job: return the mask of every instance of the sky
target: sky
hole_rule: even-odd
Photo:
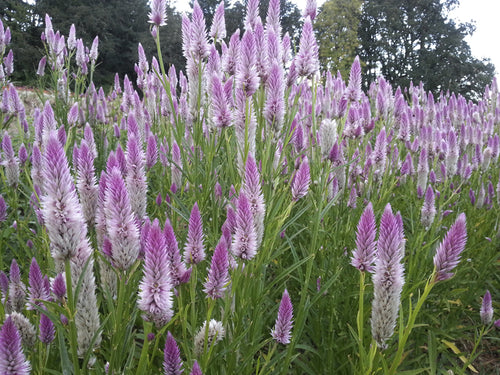
[[[470,46],[473,56],[477,58],[489,58],[496,68],[497,79],[500,79],[500,0],[460,0],[460,4],[457,8],[453,10],[450,16],[454,19],[460,22],[468,22],[474,19],[476,28],[474,34],[466,39]],[[189,9],[188,0],[172,0],[177,4],[178,8],[185,9]],[[307,0],[292,0],[301,10],[304,9]],[[318,7],[323,4],[326,0],[317,0]]]

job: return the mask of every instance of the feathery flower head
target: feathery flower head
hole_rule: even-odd
[[[56,275],[56,276],[53,280],[51,287],[52,292],[56,297],[58,300],[62,301],[66,294],[66,290],[65,277],[63,273],[60,273]]]
[[[47,289],[42,272],[35,258],[32,258],[32,260],[29,272],[29,285],[28,289],[29,295],[28,309],[34,309],[34,305],[41,306],[43,303],[40,301],[48,301],[50,298],[50,289]]]
[[[194,58],[195,61],[198,61],[209,56],[209,46],[207,38],[207,34],[204,15],[202,10],[197,0],[194,0],[192,16],[191,15],[190,34],[190,43],[189,41],[190,53],[189,58]]]
[[[34,346],[36,341],[36,330],[34,326],[26,316],[20,312],[14,311],[9,315],[12,319],[12,320],[18,331],[21,338],[22,345],[26,348],[30,348]]]
[[[374,270],[373,264],[376,258],[376,228],[375,215],[374,215],[372,203],[370,202],[363,212],[357,227],[356,238],[356,248],[352,253],[351,263],[353,266],[361,271],[373,272]]]
[[[250,260],[257,254],[257,235],[254,224],[253,216],[251,212],[250,205],[246,194],[242,191],[240,193],[237,205],[236,220],[235,232],[233,237],[233,241],[231,246],[231,250],[235,256],[245,260]]]
[[[210,351],[211,346],[216,344],[220,341],[225,337],[225,330],[221,322],[211,318],[207,328],[207,321],[205,321],[196,335],[194,341],[194,349],[195,355],[199,357],[204,351],[205,345],[205,338],[207,343],[207,351]]]
[[[372,312],[371,319],[372,335],[380,348],[384,350],[387,346],[386,341],[393,335],[398,315],[401,294],[404,281],[404,270],[402,262],[404,254],[404,248],[405,242],[404,237],[402,220],[400,214],[394,215],[391,208],[390,204],[387,204],[380,222],[379,237],[377,244],[377,258],[375,262],[375,267],[373,279],[374,291],[374,298],[372,304]]]
[[[226,36],[225,16],[224,11],[224,1],[220,1],[222,2],[217,6],[213,19],[212,24],[209,34],[210,38],[211,37],[215,40],[223,40]]]
[[[55,339],[55,331],[56,333],[55,327],[52,321],[43,313],[40,314],[39,329],[39,338],[41,342],[48,345],[49,344]]]
[[[351,68],[349,80],[349,83],[346,89],[345,94],[348,100],[352,102],[356,102],[360,100],[362,92],[361,89],[361,67],[360,63],[359,56],[356,56]]]
[[[284,344],[289,344],[290,342],[292,325],[293,313],[293,307],[287,289],[285,289],[281,300],[275,325],[271,332],[272,337],[279,343]]]
[[[19,333],[10,315],[5,321],[0,331],[0,373],[7,375],[29,375],[31,369],[30,364],[26,359],[22,351],[21,338]]]
[[[309,165],[307,157],[304,157],[293,179],[291,188],[292,194],[292,200],[297,201],[306,195],[308,191],[310,182],[310,172]]]
[[[193,364],[193,366],[190,375],[203,375],[200,367],[197,361],[195,360]]]
[[[312,22],[315,18],[317,13],[317,4],[316,0],[307,0],[306,6],[303,13],[303,17],[305,18],[309,16]]]
[[[157,26],[157,27],[166,25],[166,0],[152,0],[151,3],[151,10],[149,14],[148,13],[149,18],[149,22]]]
[[[426,191],[425,196],[424,203],[421,210],[421,222],[424,227],[427,228],[433,223],[436,214],[435,201],[435,197],[434,192],[431,186],[429,185]]]
[[[262,241],[264,230],[264,223],[266,208],[263,194],[261,188],[261,179],[256,162],[252,155],[248,155],[245,167],[245,176],[242,190],[248,199],[253,217],[255,227],[257,234],[257,246],[259,247]]]
[[[180,284],[188,281],[190,276],[191,270],[187,270],[183,262],[182,262],[177,240],[172,226],[169,220],[167,219],[163,232],[165,237],[167,258],[169,266],[172,281],[174,288]]]
[[[266,28],[273,31],[277,35],[281,35],[280,12],[280,0],[270,0],[268,4],[268,9],[266,19]]]
[[[487,290],[483,298],[481,307],[480,312],[481,320],[482,324],[486,325],[490,324],[493,318],[493,311],[491,295],[489,291],[490,290]]]
[[[443,240],[436,249],[436,253],[434,257],[435,273],[436,271],[435,281],[439,281],[449,279],[454,275],[453,270],[459,262],[461,254],[465,247],[467,239],[466,221],[466,217],[464,213],[461,213],[448,231]]]
[[[255,27],[257,22],[261,22],[259,15],[259,6],[260,0],[248,0],[247,2],[246,15],[245,13],[244,26],[246,31],[253,31]]]
[[[295,68],[299,76],[310,78],[319,70],[318,47],[314,34],[311,18],[307,16],[304,22],[299,47],[299,51],[295,58]]]
[[[223,298],[229,279],[228,269],[229,265],[227,245],[225,238],[222,235],[214,251],[206,282],[204,284],[204,291],[207,295],[209,297],[213,299],[219,298]]]
[[[204,236],[201,215],[198,206],[197,202],[195,202],[190,215],[187,240],[184,250],[184,262],[187,264],[196,264],[200,262],[205,259],[205,251],[203,242]]]
[[[96,36],[93,41],[89,54],[89,56],[91,63],[95,64],[96,61],[98,56],[98,50],[99,40],[98,36]]]
[[[6,221],[7,217],[7,204],[5,201],[5,200],[1,194],[0,195],[0,223]]]
[[[139,238],[139,231],[134,219],[130,199],[122,177],[120,171],[114,167],[107,181],[107,187],[104,207],[106,218],[109,239],[112,245],[112,251],[113,263],[117,268],[125,270],[129,268],[136,260],[139,254],[140,247]]]
[[[164,351],[164,358],[163,367],[165,375],[179,375],[183,372],[182,367],[182,361],[180,355],[180,351],[175,340],[170,331],[168,331]]]
[[[138,304],[139,309],[145,312],[144,318],[148,321],[154,322],[157,328],[161,328],[171,319],[173,314],[172,307],[172,284],[168,262],[166,248],[166,241],[159,224],[158,219],[155,219],[149,228],[143,240],[145,242],[144,251],[145,255],[144,266],[144,275],[140,285]]]
[[[240,56],[237,68],[236,77],[236,86],[243,91],[246,97],[250,97],[258,88],[260,81],[257,71],[256,62],[257,64],[257,53],[255,39],[253,33],[249,31],[246,31],[241,39],[240,48]]]

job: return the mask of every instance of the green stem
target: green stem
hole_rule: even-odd
[[[398,349],[395,357],[389,370],[388,374],[390,375],[395,374],[398,367],[401,361],[404,351],[405,345],[411,333],[415,323],[416,318],[422,306],[433,287],[435,283],[435,272],[433,272],[430,279],[426,283],[423,294],[420,296],[414,309],[409,312],[409,317],[408,322],[399,341],[398,345]]]
[[[364,302],[365,280],[365,272],[361,270],[360,275],[360,279],[359,302],[359,307],[357,317],[358,339],[359,351],[361,367],[363,373],[365,368],[365,351],[363,346],[364,332]]]
[[[66,258],[65,263],[65,267],[66,285],[68,301],[68,317],[69,331],[71,352],[74,371],[74,375],[79,375],[80,371],[78,355],[77,351],[78,347],[77,338],[77,331],[76,324],[74,319],[76,311],[72,285],[70,260]]]

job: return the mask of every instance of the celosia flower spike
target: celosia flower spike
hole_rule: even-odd
[[[13,322],[11,317],[8,317],[5,321],[0,331],[0,373],[7,375],[28,375],[31,369],[30,364],[26,359],[22,351],[21,338],[19,333]]]
[[[250,260],[257,254],[257,235],[254,224],[253,216],[250,209],[250,205],[247,197],[244,192],[240,192],[237,208],[237,218],[236,222],[235,233],[233,237],[233,241],[231,246],[231,250],[235,256],[245,260]]]
[[[346,89],[345,95],[349,101],[354,102],[358,102],[361,98],[362,91],[361,90],[361,67],[360,63],[359,56],[356,56],[351,68],[348,87]]]
[[[493,318],[493,311],[491,295],[489,291],[490,290],[487,290],[483,298],[481,307],[480,311],[480,315],[482,324],[486,325],[490,324]]]
[[[375,215],[374,215],[372,203],[370,202],[363,212],[357,227],[356,240],[356,248],[352,253],[351,263],[353,266],[361,271],[373,272],[374,268],[373,266],[376,256],[376,228]]]
[[[464,213],[461,213],[455,222],[451,227],[438,247],[434,256],[435,274],[435,281],[445,280],[451,278],[454,274],[452,271],[456,266],[459,263],[461,254],[465,247],[467,239],[466,222],[466,217]]]
[[[300,40],[299,51],[294,61],[295,63],[295,68],[299,76],[310,78],[319,70],[318,47],[314,34],[311,19],[309,16],[305,19]]]
[[[29,272],[29,288],[28,286],[29,296],[28,309],[34,309],[35,305],[39,306],[43,305],[41,301],[48,301],[50,297],[50,290],[47,290],[44,280],[43,275],[37,262],[35,258],[32,258],[32,260]]]
[[[197,361],[195,360],[193,364],[193,366],[190,375],[203,375],[200,367]]]
[[[166,241],[159,224],[158,219],[155,219],[151,225],[145,236],[145,246],[144,275],[140,285],[138,304],[139,309],[145,313],[145,319],[154,322],[157,328],[161,328],[171,319],[173,314],[172,307],[172,284],[167,256],[166,246]]]
[[[209,320],[208,327],[207,326],[207,321],[205,321],[196,335],[194,341],[194,351],[195,355],[199,357],[203,353],[205,349],[205,336],[206,338],[207,345],[206,347],[207,351],[210,351],[211,346],[216,344],[224,338],[225,334],[225,330],[221,322],[214,319]]]
[[[109,239],[112,245],[112,256],[113,264],[118,268],[124,270],[128,269],[136,260],[139,254],[140,247],[139,238],[139,231],[135,222],[130,200],[126,187],[120,172],[117,168],[113,168],[107,182],[107,189],[104,207]]]
[[[220,1],[222,2],[217,6],[213,19],[212,24],[209,34],[210,38],[211,37],[215,40],[222,41],[226,36],[226,32],[224,8],[224,1]]]
[[[197,201],[193,207],[191,213],[189,222],[187,242],[185,246],[184,253],[184,262],[187,264],[196,264],[200,262],[205,259],[205,251],[203,242],[204,238],[201,215],[198,206]]]
[[[229,267],[227,244],[225,239],[222,235],[215,249],[212,257],[211,266],[208,271],[208,276],[206,281],[204,284],[204,291],[207,295],[209,297],[213,299],[219,298],[223,298],[229,279],[228,271]]]
[[[374,298],[372,304],[371,327],[372,335],[376,342],[379,348],[384,349],[387,347],[386,341],[393,335],[398,313],[402,289],[404,282],[404,270],[402,262],[404,251],[404,244],[405,244],[402,221],[400,214],[394,215],[389,203],[385,209],[380,222],[379,238],[377,244],[377,256],[373,278],[374,292]]]
[[[148,16],[149,16],[149,22],[157,26],[162,26],[166,25],[166,0],[152,0],[151,3],[151,10]]]
[[[291,188],[292,194],[292,200],[297,201],[306,195],[308,191],[310,182],[310,170],[308,160],[305,156],[304,159],[300,165],[293,179]]]
[[[165,375],[179,375],[183,372],[182,367],[182,361],[180,355],[180,351],[175,340],[170,331],[168,331],[164,351],[164,358],[163,367]]]
[[[293,312],[293,307],[287,290],[285,289],[281,300],[275,325],[271,332],[272,337],[279,343],[284,344],[290,343],[291,335]]]

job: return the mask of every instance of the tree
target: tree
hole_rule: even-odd
[[[98,67],[94,76],[96,84],[112,84],[115,72],[121,75],[128,74],[131,78],[134,74],[134,64],[137,60],[137,44],[149,35],[148,16],[149,8],[147,0],[109,0],[105,1],[93,0],[38,0],[35,9],[42,18],[46,13],[51,16],[54,30],[59,30],[67,36],[71,23],[75,24],[77,36],[83,38],[85,44],[90,46],[95,36],[99,35],[99,48]]]
[[[362,0],[329,0],[320,8],[314,26],[319,46],[319,57],[322,68],[333,72],[340,71],[344,79],[349,76],[350,69],[360,44],[358,37],[358,29],[360,21],[361,13]]]
[[[0,0],[0,18],[4,26],[10,28],[11,34],[11,42],[7,49],[13,48],[14,58],[14,71],[13,75],[10,79],[14,82],[21,82],[25,84],[35,80],[35,75],[39,59],[41,58],[43,49],[39,33],[36,27],[36,18],[33,5],[28,2],[17,0]]]
[[[361,42],[359,53],[362,60],[366,65],[367,76],[371,82],[381,73],[393,86],[407,86],[412,82],[417,83],[422,81],[427,89],[435,93],[448,90],[461,94],[469,98],[478,98],[486,85],[490,83],[494,75],[494,66],[487,60],[478,60],[472,56],[470,48],[464,38],[475,30],[471,24],[457,24],[448,18],[450,10],[458,4],[458,0],[365,0],[364,2],[358,35]]]

